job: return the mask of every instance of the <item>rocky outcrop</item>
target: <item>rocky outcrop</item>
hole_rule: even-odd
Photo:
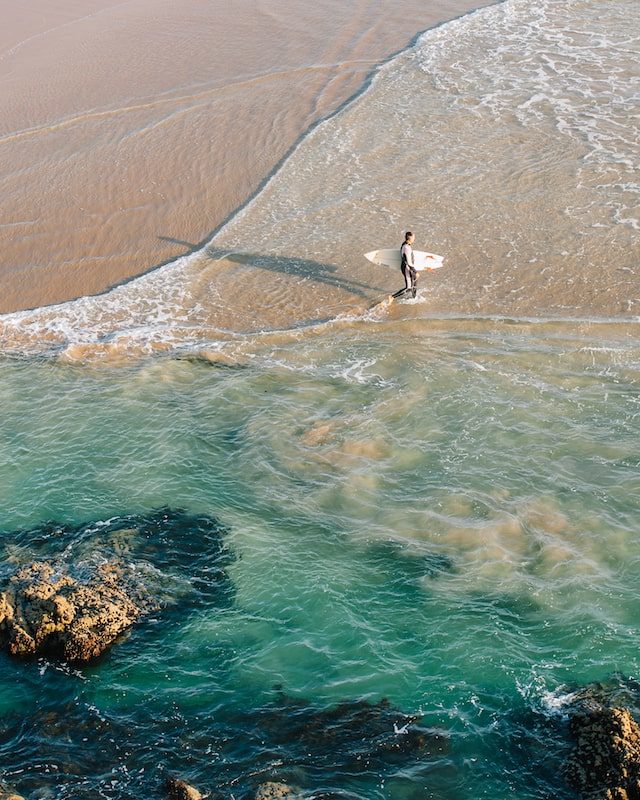
[[[290,800],[295,800],[294,791],[290,786],[284,783],[276,782],[267,782],[259,786],[255,796],[255,800],[281,800],[285,799]]]
[[[0,550],[0,562],[6,567],[14,563],[15,572],[0,589],[0,645],[12,655],[22,657],[43,657],[82,664],[99,656],[124,632],[150,611],[184,602],[194,607],[207,603],[226,608],[233,602],[233,587],[225,568],[234,559],[225,545],[226,528],[214,518],[203,515],[191,515],[180,509],[163,508],[145,515],[129,515],[77,525],[46,523],[33,529],[13,532],[10,538],[13,547]]]
[[[133,580],[130,572],[122,562],[114,561],[97,565],[85,575],[73,575],[62,565],[50,562],[35,562],[18,570],[9,580],[8,585],[0,594],[0,643],[11,655],[20,657],[43,656],[73,663],[87,662],[101,655],[113,642],[139,618],[156,606],[140,585]]]
[[[22,796],[13,791],[4,783],[0,782],[0,800],[25,800]]]
[[[626,708],[609,708],[593,701],[582,704],[570,713],[570,732],[576,743],[566,766],[565,775],[570,785],[586,800],[640,800],[640,727]]]
[[[171,777],[167,779],[166,784],[167,797],[171,800],[202,800],[202,796],[199,791],[182,780]]]

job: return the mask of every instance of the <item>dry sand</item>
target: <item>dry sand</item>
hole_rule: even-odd
[[[462,0],[325,0],[321,3],[295,3],[290,0],[238,0],[234,4],[202,0],[134,0],[114,4],[104,0],[33,0],[28,4],[11,4],[4,10],[0,43],[0,313],[34,307],[99,292],[191,250],[206,239],[259,186],[309,126],[357,92],[376,63],[407,45],[418,31],[487,3]]]

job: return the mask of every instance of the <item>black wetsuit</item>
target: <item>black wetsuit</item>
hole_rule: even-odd
[[[404,249],[404,245],[409,243],[405,240],[401,247],[401,271],[405,281],[406,287],[404,291],[408,292],[410,289],[414,298],[416,295],[417,274],[413,265],[408,263]]]

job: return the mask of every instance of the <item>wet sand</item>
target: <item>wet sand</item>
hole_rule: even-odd
[[[461,0],[355,0],[351,3],[295,4],[290,0],[241,0],[232,6],[185,0],[178,5],[167,0],[133,0],[114,4],[104,0],[65,0],[54,7],[42,0],[24,6],[12,6],[5,12],[0,41],[0,313],[41,306],[99,292],[176,257],[204,242],[262,183],[310,125],[329,114],[357,91],[376,64],[406,46],[419,31],[489,2]]]

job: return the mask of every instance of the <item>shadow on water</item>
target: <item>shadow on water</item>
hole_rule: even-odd
[[[236,253],[214,248],[206,248],[205,253],[214,260],[223,259],[239,264],[282,274],[301,280],[309,280],[324,284],[356,295],[366,296],[368,292],[376,291],[379,287],[346,278],[340,275],[337,266],[307,259],[246,253]]]
[[[339,274],[337,266],[303,258],[280,256],[272,256],[254,253],[238,252],[212,247],[201,248],[199,244],[193,244],[177,239],[166,237],[158,238],[181,245],[189,249],[184,255],[190,255],[201,251],[212,260],[222,260],[235,263],[241,266],[250,267],[284,275],[302,281],[314,281],[358,296],[369,297],[369,293],[382,291],[380,287],[349,279]]]
[[[158,236],[157,238],[162,241],[178,245],[186,248],[186,252],[181,255],[190,255],[198,251],[201,247],[192,243],[186,241],[171,237],[163,236]]]

